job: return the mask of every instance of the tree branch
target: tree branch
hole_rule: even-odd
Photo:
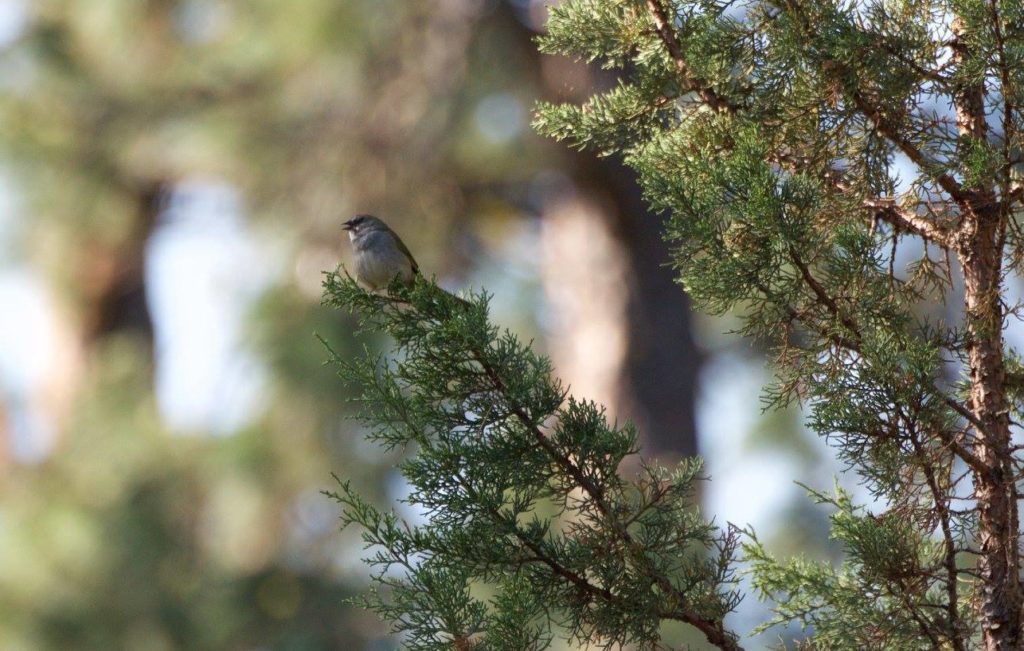
[[[817,328],[819,334],[826,337],[835,344],[862,355],[860,343],[863,339],[859,326],[853,319],[841,311],[835,299],[829,295],[821,283],[812,275],[808,266],[791,246],[789,252],[791,260],[814,295],[816,300],[828,310],[847,330],[852,337],[839,337]],[[939,431],[938,433],[945,445],[974,470],[987,476],[992,472],[976,454],[964,446],[947,432]],[[969,410],[933,386],[929,386],[929,390],[942,399],[944,403],[970,422],[981,431],[984,431],[984,424]],[[804,323],[809,323],[792,309],[791,313]]]
[[[629,555],[639,565],[639,569],[664,592],[673,596],[679,605],[677,609],[663,612],[663,616],[690,624],[702,632],[710,643],[719,648],[731,651],[742,651],[733,634],[727,632],[721,619],[713,620],[703,617],[688,608],[690,600],[686,594],[674,586],[668,578],[651,568],[641,547],[616,517],[606,502],[603,489],[589,478],[571,458],[557,449],[546,434],[533,421],[523,407],[509,401],[512,413],[531,434],[538,444],[590,497],[598,511],[629,551]],[[486,360],[482,351],[472,350],[472,355],[481,366],[493,385],[494,390],[509,398],[507,386],[500,374]]]
[[[965,647],[961,632],[957,587],[958,575],[956,546],[952,535],[949,505],[938,484],[933,465],[926,457],[926,453],[915,429],[911,428],[908,434],[915,451],[921,458],[921,468],[932,496],[932,500],[939,515],[944,549],[944,568],[946,573],[945,582],[947,599],[946,608],[947,625],[949,629],[948,638],[955,651],[964,651]]]
[[[698,94],[707,106],[717,111],[735,114],[740,108],[718,93],[704,80],[695,76],[684,58],[682,47],[660,0],[645,0],[651,14],[658,35],[673,61],[685,86]],[[874,211],[874,215],[898,228],[908,231],[947,248],[951,246],[951,237],[948,231],[935,223],[902,209],[891,199],[877,197],[864,200],[864,207]],[[924,169],[927,162],[923,154],[908,142],[895,142],[895,133],[881,117],[877,110],[867,105],[861,96],[861,110],[877,118],[876,128],[896,144],[916,163]],[[943,174],[937,179],[941,186],[956,199],[965,197],[958,184],[949,174]],[[834,189],[845,194],[851,191],[843,182],[841,172],[834,170],[826,174],[826,179]],[[775,160],[798,172],[800,167],[791,159],[781,154]]]
[[[712,88],[708,82],[694,75],[692,70],[685,60],[682,47],[675,33],[673,24],[667,15],[661,0],[646,0],[646,4],[652,16],[657,34],[669,53],[685,86],[699,95],[705,104],[719,112],[735,113],[738,108]]]
[[[864,207],[873,211],[874,217],[890,224],[896,229],[910,232],[928,241],[932,241],[944,248],[949,249],[953,247],[953,241],[951,232],[934,222],[918,215],[899,206],[894,198],[886,197],[876,197],[863,200]]]
[[[880,108],[870,102],[858,88],[851,93],[854,104],[871,122],[877,132],[888,140],[910,159],[923,172],[928,173],[948,195],[959,205],[967,207],[972,197],[953,176],[946,172],[937,173],[931,172],[940,165],[932,160],[919,148],[899,133],[896,127],[884,115]]]
[[[960,205],[966,207],[971,196],[949,172],[934,173],[939,165],[928,157],[918,146],[900,134],[899,129],[885,115],[882,109],[871,101],[858,86],[849,91],[854,106],[871,122],[876,131],[888,140],[902,152],[925,173],[930,175],[946,193]],[[782,11],[791,13],[803,30],[806,38],[817,39],[819,32],[802,11],[798,3],[793,0],[779,0],[774,4]],[[822,72],[828,75],[841,76],[846,72],[853,72],[846,63],[832,59],[822,63]],[[850,76],[860,79],[859,75],[854,74]]]

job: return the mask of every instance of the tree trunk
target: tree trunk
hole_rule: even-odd
[[[627,353],[623,371],[623,395],[624,413],[637,422],[645,438],[645,451],[655,454],[694,455],[698,453],[696,437],[696,397],[698,377],[704,360],[694,340],[689,299],[675,280],[675,274],[671,268],[669,248],[662,238],[660,218],[649,211],[644,202],[634,172],[618,162],[607,159],[600,161],[606,187],[613,193],[617,209],[613,217],[612,233],[621,243],[626,255],[626,264],[632,281],[627,300]]]
[[[980,548],[978,563],[980,583],[977,599],[985,648],[989,650],[1020,649],[1022,596],[1019,574],[1018,510],[1016,486],[1011,465],[1009,412],[1006,395],[1003,344],[1002,263],[1006,226],[1003,202],[996,196],[993,179],[974,187],[959,203],[962,219],[957,239],[957,253],[964,273],[970,395],[969,399],[976,432],[974,450],[987,471],[975,473],[974,485],[979,515],[977,538]],[[983,81],[971,80],[954,89],[954,105],[960,137],[964,143],[986,143],[988,134],[985,112],[985,85]],[[962,67],[978,56],[967,37],[967,22],[958,16],[951,25],[954,38],[951,43],[954,64]]]
[[[162,207],[165,185],[161,179],[129,185],[123,181],[135,205],[135,219],[123,241],[114,248],[103,251],[93,250],[87,261],[89,267],[81,270],[86,298],[86,312],[84,316],[83,341],[90,344],[114,332],[129,330],[142,334],[149,343],[152,339],[152,326],[146,298],[144,259],[145,247]]]
[[[692,317],[688,298],[675,281],[668,248],[661,236],[661,220],[647,209],[634,171],[612,158],[596,159],[588,152],[575,152],[562,167],[586,196],[597,203],[589,213],[591,234],[599,238],[611,237],[611,246],[618,258],[613,264],[622,269],[623,284],[611,290],[626,298],[623,306],[614,305],[610,294],[586,294],[580,298],[590,303],[567,319],[587,326],[589,315],[613,309],[618,322],[614,326],[605,318],[605,328],[619,332],[624,350],[615,353],[615,367],[593,367],[592,350],[576,354],[571,346],[555,353],[556,360],[566,365],[558,370],[567,383],[577,388],[598,378],[605,389],[588,396],[608,405],[612,419],[633,421],[641,432],[644,455],[675,457],[697,454],[696,397],[698,379],[703,360],[692,333]],[[531,68],[549,101],[567,100],[542,72],[542,61],[532,40],[537,35],[516,19],[505,4],[496,19],[507,21],[509,30],[520,38],[520,57],[529,59]],[[573,78],[575,94],[588,95],[593,87],[615,83],[613,73],[591,78],[583,76],[587,67],[579,66],[580,79]],[[592,368],[601,378],[572,374],[571,368],[588,374]],[[607,275],[607,267],[582,271]],[[576,241],[573,247],[588,247],[594,243]],[[565,285],[564,272],[554,282]],[[569,342],[577,332],[562,338]],[[565,287],[565,291],[585,290]]]
[[[978,421],[974,450],[989,471],[985,474],[976,474],[974,486],[979,512],[978,540],[980,547],[978,567],[981,583],[978,599],[985,649],[1019,649],[1022,640],[1020,618],[1022,600],[1019,570],[1017,490],[1009,463],[1011,457],[1008,407],[1004,387],[1005,378],[1002,335],[1003,317],[1000,286],[1001,282],[1002,225],[998,209],[993,208],[992,197],[986,197],[979,201],[980,206],[965,220],[959,255],[964,272],[967,327],[970,335],[968,354],[970,386],[970,409]]]

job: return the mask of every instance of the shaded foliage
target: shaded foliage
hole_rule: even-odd
[[[332,496],[344,506],[343,522],[361,526],[376,583],[388,590],[371,593],[364,602],[406,635],[406,644],[412,649],[444,649],[482,642],[490,649],[544,648],[561,632],[578,643],[628,644],[654,649],[662,622],[675,619],[695,626],[710,640],[726,648],[736,648],[735,637],[724,629],[721,619],[737,605],[732,564],[739,538],[733,529],[721,531],[703,519],[693,504],[692,492],[701,470],[700,460],[689,459],[673,470],[647,465],[633,482],[620,476],[620,463],[637,450],[634,428],[609,424],[598,404],[573,399],[552,375],[549,361],[487,321],[487,296],[474,297],[468,304],[421,279],[410,289],[395,286],[389,297],[366,293],[349,278],[332,273],[326,280],[326,303],[358,313],[365,328],[388,333],[396,341],[391,355],[354,358],[332,354],[342,376],[362,392],[358,401],[372,441],[408,452],[399,467],[410,487],[406,503],[419,515],[413,519],[371,507],[345,480]]]

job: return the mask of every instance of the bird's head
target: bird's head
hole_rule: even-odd
[[[387,230],[387,227],[382,220],[368,214],[359,214],[344,222],[342,226],[344,230],[348,231],[352,237],[374,230]]]

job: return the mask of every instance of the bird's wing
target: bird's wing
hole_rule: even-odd
[[[399,250],[406,256],[411,264],[411,267],[414,274],[419,274],[419,268],[418,264],[408,248],[397,234],[392,231],[391,233]]]

